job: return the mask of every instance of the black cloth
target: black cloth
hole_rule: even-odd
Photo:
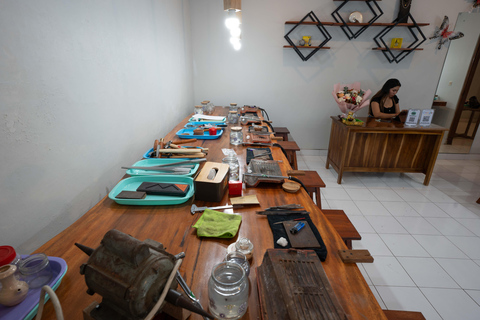
[[[383,113],[390,114],[395,114],[396,112],[395,105],[399,103],[399,100],[397,96],[395,94],[392,99],[393,101],[393,106],[389,108],[384,108],[382,112],[382,110],[379,110]],[[377,102],[380,106],[380,104],[382,97],[378,97],[376,98],[372,98],[370,103],[375,102]],[[373,110],[372,112],[370,107],[371,114],[369,115],[373,117]]]
[[[304,218],[306,219],[301,221],[308,223],[315,236],[319,243],[321,247],[319,248],[302,248],[302,250],[314,250],[318,256],[321,261],[325,261],[327,254],[327,250],[322,238],[315,225],[308,214],[299,214],[297,215],[269,215],[267,216],[269,223],[271,229],[273,234],[274,240],[274,248],[280,248],[284,249],[291,248],[290,242],[285,248],[277,244],[277,240],[283,237],[288,240],[287,232],[284,227],[283,223],[274,224],[277,222],[284,221],[288,221],[300,218]]]

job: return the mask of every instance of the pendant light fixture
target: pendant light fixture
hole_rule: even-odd
[[[241,16],[241,0],[224,0],[224,9],[227,13],[227,17],[225,21],[225,26],[229,29],[230,33],[230,42],[233,46],[235,50],[239,50],[241,47],[241,30],[240,26],[241,22],[240,20]]]

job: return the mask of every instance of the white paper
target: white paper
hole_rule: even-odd
[[[194,114],[192,118],[199,120],[200,119],[205,120],[220,121],[224,121],[225,119],[225,117],[223,116],[215,116],[199,114]]]
[[[421,111],[420,121],[419,125],[422,126],[430,126],[432,121],[433,115],[435,110],[433,109],[425,109]]]
[[[405,126],[415,126],[417,125],[420,114],[420,110],[418,109],[409,109],[408,112],[407,117],[405,122]]]

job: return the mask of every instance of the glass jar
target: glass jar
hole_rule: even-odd
[[[208,105],[207,107],[208,102],[206,101],[202,101],[201,103],[203,111],[203,114],[209,114]]]
[[[44,285],[49,283],[53,275],[53,271],[52,270],[47,256],[42,253],[34,254],[20,261],[18,268],[20,275],[21,279],[27,283],[31,289],[40,288]]]
[[[238,113],[238,108],[237,103],[230,103],[229,110],[232,111],[237,111]]]
[[[251,259],[252,258],[253,244],[248,238],[243,238],[245,237],[241,238],[235,243],[235,250],[244,254],[247,258],[247,259]]]
[[[203,107],[200,105],[196,105],[194,109],[194,113],[197,114],[203,114]]]
[[[246,277],[248,277],[250,273],[250,266],[247,258],[245,254],[242,253],[237,251],[227,253],[225,259],[226,262],[231,262],[239,264],[244,270],[246,274]]]
[[[248,305],[248,299],[249,283],[244,269],[236,263],[230,262],[222,262],[213,267],[213,269],[208,283],[209,305],[209,311],[218,319],[230,319],[228,320],[240,319],[246,312]]]
[[[0,266],[11,264],[14,265],[18,265],[21,259],[20,255],[16,252],[14,248],[10,246],[0,246]]]
[[[237,111],[231,110],[233,111],[229,111],[228,118],[228,122],[231,124],[237,124],[239,119],[239,116]]]
[[[208,114],[213,114],[214,109],[215,107],[213,103],[210,101],[208,100],[204,101],[208,104],[207,105]]]
[[[235,145],[241,145],[243,142],[243,138],[242,127],[233,127],[231,128],[230,137],[230,144]]]
[[[227,157],[222,159],[222,163],[228,164],[229,166],[229,180],[232,181],[238,181],[239,179],[239,162],[237,157],[235,156],[229,156]]]

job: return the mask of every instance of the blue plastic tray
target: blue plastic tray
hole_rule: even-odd
[[[217,139],[222,135],[224,130],[217,130],[217,134],[215,135],[210,135],[208,131],[205,131],[203,135],[194,135],[193,133],[194,129],[185,129],[187,128],[179,130],[176,134],[181,138],[190,139],[194,138],[199,139]]]
[[[163,158],[153,158],[137,161],[133,166],[140,166],[147,167],[160,165],[172,163],[180,163],[186,161],[184,160]],[[131,176],[145,176],[158,175],[159,172],[147,170],[137,169],[127,169],[126,173]],[[191,176],[195,174],[199,167],[198,163],[187,164],[193,166],[188,174],[177,174],[174,176]],[[168,166],[164,168],[176,168],[179,166]],[[191,160],[190,158],[186,160]],[[165,172],[168,173],[170,172]]]
[[[192,126],[198,127],[199,126],[212,125],[216,126],[221,125],[226,125],[226,122],[221,122],[203,121],[190,121],[192,122],[187,122],[184,127],[187,128],[188,128]]]
[[[30,289],[24,301],[17,305],[12,307],[7,307],[0,305],[0,319],[5,320],[16,320],[20,319],[29,320],[33,319],[37,313],[40,297],[41,287],[36,289]],[[53,276],[48,285],[55,291],[58,287],[68,268],[67,264],[63,259],[55,257],[48,257],[53,272]],[[28,255],[22,255],[22,259],[28,257]],[[48,294],[45,303],[49,298]]]
[[[121,180],[112,190],[109,194],[109,198],[118,203],[124,205],[174,205],[183,203],[193,196],[194,192],[194,186],[193,179],[190,177],[172,175],[168,176],[139,176],[131,177]],[[140,186],[142,182],[154,182],[171,183],[188,184],[190,187],[186,197],[165,196],[155,195],[148,195],[143,199],[120,199],[114,198],[122,191],[135,191]]]

